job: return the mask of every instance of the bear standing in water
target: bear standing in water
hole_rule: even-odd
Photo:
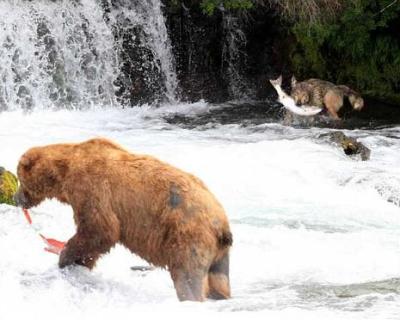
[[[72,206],[77,229],[76,233],[67,243],[60,255],[59,264],[61,268],[75,264],[86,266],[91,269],[101,255],[107,253],[116,243],[120,243],[153,265],[169,269],[179,300],[202,301],[207,298],[218,299],[230,298],[229,269],[229,251],[232,244],[232,237],[227,217],[220,203],[198,178],[150,156],[130,153],[119,146],[105,139],[93,139],[79,144],[58,144],[32,148],[21,157],[17,169],[20,187],[14,197],[17,205],[30,209],[48,198],[54,198]]]

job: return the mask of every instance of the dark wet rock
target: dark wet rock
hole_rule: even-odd
[[[182,99],[190,101],[197,101],[201,99],[217,103],[230,100],[247,98],[256,99],[265,99],[273,92],[273,88],[265,85],[269,79],[281,73],[289,75],[289,61],[283,57],[282,50],[286,50],[291,40],[288,36],[283,22],[274,10],[268,7],[264,7],[249,11],[245,13],[241,11],[217,10],[210,16],[204,13],[200,7],[198,1],[182,1],[182,5],[176,5],[171,1],[164,0],[168,28],[173,49],[179,81],[182,89]]]
[[[211,105],[207,112],[196,114],[169,114],[164,117],[166,122],[186,128],[191,129],[196,128],[201,129],[213,127],[220,125],[235,124],[246,127],[256,126],[261,124],[272,123],[278,123],[297,128],[310,128],[314,127],[351,130],[358,129],[379,130],[395,126],[400,123],[400,108],[397,117],[395,113],[387,113],[388,119],[383,116],[372,119],[366,116],[364,118],[359,116],[363,112],[354,112],[339,121],[335,120],[324,114],[311,117],[294,117],[288,124],[286,117],[286,109],[278,102],[273,99],[257,102],[226,103],[218,105]],[[385,106],[378,104],[374,108],[384,110]]]
[[[208,112],[192,115],[178,114],[168,115],[164,118],[168,123],[180,126],[189,129],[200,128],[198,129],[214,127],[219,125],[238,124],[244,126],[249,126],[267,123],[278,122],[282,117],[284,111],[277,103],[257,102],[253,102],[251,103],[242,103],[238,104],[234,103],[226,103],[219,106],[210,106],[210,110]]]
[[[155,270],[155,267],[151,266],[132,266],[130,269],[133,271],[137,271],[142,272],[151,271]]]
[[[346,136],[343,132],[339,131],[336,131],[320,135],[319,138],[327,139],[331,142],[333,142],[342,148],[345,154],[350,156],[353,155],[360,155],[362,161],[369,160],[371,151],[363,144],[359,142],[354,138]]]

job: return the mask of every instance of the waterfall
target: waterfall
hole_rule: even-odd
[[[167,30],[165,18],[162,11],[162,5],[161,0],[108,0],[109,6],[113,8],[110,12],[109,18],[116,34],[118,49],[123,58],[126,67],[129,71],[121,81],[123,87],[131,87],[134,92],[143,89],[143,82],[146,83],[147,89],[152,96],[162,101],[176,102],[178,98],[178,82],[175,68],[175,64],[170,41]]]
[[[94,105],[103,105],[112,106],[120,103],[117,93],[119,89],[117,81],[126,70],[120,53],[123,49],[115,31],[125,28],[127,30],[136,25],[141,27],[145,35],[140,44],[152,53],[144,61],[160,74],[160,100],[176,101],[178,87],[169,40],[161,7],[160,0],[149,0],[138,2],[133,7],[134,1],[122,1],[121,6],[112,6],[107,16],[104,9],[104,1],[94,0],[61,0],[57,1],[47,0],[28,1],[20,0],[3,0],[0,4],[0,110],[47,108],[82,108]],[[144,79],[151,78],[151,74],[145,74]],[[144,86],[151,85],[145,81]]]
[[[242,74],[242,69],[246,64],[247,57],[244,49],[247,41],[246,36],[242,29],[242,23],[241,18],[234,15],[227,10],[223,15],[222,25],[224,33],[224,41],[222,51],[222,66],[223,70],[226,70],[226,77],[228,81],[228,88],[230,97],[234,99],[244,99],[253,95],[249,86]]]

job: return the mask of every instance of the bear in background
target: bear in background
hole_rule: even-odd
[[[309,79],[298,83],[294,76],[292,77],[291,84],[291,95],[297,105],[310,105],[320,107],[325,107],[330,115],[334,119],[340,119],[338,113],[343,106],[345,96],[354,110],[359,111],[364,107],[364,101],[360,94],[352,89],[344,85],[336,85],[328,81],[317,79]]]

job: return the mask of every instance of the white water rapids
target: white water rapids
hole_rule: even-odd
[[[25,316],[40,319],[115,317],[120,319],[132,316],[137,312],[212,312],[255,311],[261,319],[397,319],[400,312],[400,233],[399,182],[400,128],[371,131],[349,131],[373,150],[371,160],[363,162],[349,158],[333,145],[319,141],[316,136],[327,129],[295,129],[277,124],[204,126],[190,130],[166,123],[163,117],[176,113],[194,115],[208,113],[212,107],[202,102],[190,105],[177,105],[155,109],[145,107],[132,109],[96,108],[84,111],[37,111],[28,114],[18,111],[0,113],[1,165],[14,172],[21,153],[31,146],[70,141],[75,142],[98,136],[106,137],[118,142],[134,152],[148,153],[201,177],[223,204],[231,221],[234,238],[231,259],[232,299],[226,301],[198,303],[178,303],[168,272],[160,270],[141,273],[130,270],[130,266],[146,264],[120,246],[100,260],[93,273],[78,267],[71,270],[58,270],[56,256],[43,251],[43,244],[37,235],[29,228],[20,211],[7,205],[0,205],[0,320]],[[67,240],[74,232],[71,209],[54,201],[47,201],[32,211],[33,222],[40,226],[45,235],[61,240]]]

